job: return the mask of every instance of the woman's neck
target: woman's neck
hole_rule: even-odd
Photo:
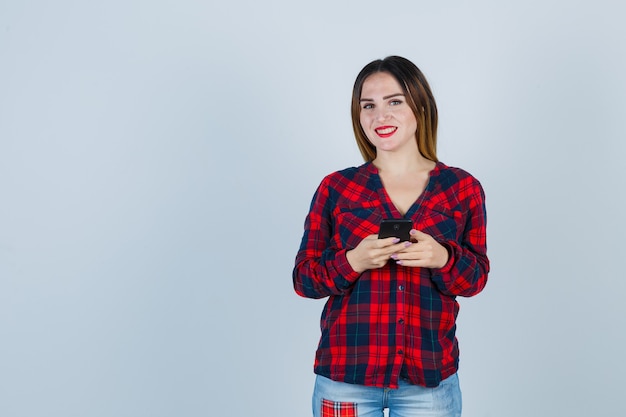
[[[405,153],[379,153],[375,159],[372,162],[380,172],[384,172],[393,176],[416,172],[429,171],[433,169],[436,163],[426,158],[418,152],[414,153]]]

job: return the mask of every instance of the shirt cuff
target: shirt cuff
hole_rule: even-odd
[[[347,250],[338,251],[335,258],[336,264],[336,270],[343,278],[351,283],[353,283],[359,278],[361,274],[353,270],[350,264],[347,259]]]
[[[454,259],[455,249],[453,244],[449,242],[438,242],[447,249],[449,255],[448,260],[444,266],[439,269],[440,274],[441,273],[448,273],[452,270],[454,263]]]

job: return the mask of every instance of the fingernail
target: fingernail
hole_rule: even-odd
[[[397,253],[396,255],[395,253],[390,256],[390,257],[395,260],[397,260]]]
[[[401,260],[397,260],[396,263],[398,265],[402,265],[402,261]]]
[[[400,242],[400,239],[398,238],[394,238],[392,242],[395,244],[396,243]]]
[[[408,247],[412,245],[412,242],[407,242],[403,245],[406,247]]]

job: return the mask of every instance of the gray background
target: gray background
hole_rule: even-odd
[[[353,79],[365,63],[395,53],[411,59],[427,74],[440,109],[440,160],[474,173],[486,189],[489,219],[490,282],[482,295],[460,301],[461,378],[465,417],[626,415],[623,388],[626,305],[622,304],[625,220],[623,175],[626,104],[625,8],[620,1],[527,0],[523,2],[479,1],[250,1],[0,1],[0,415],[4,417],[41,416],[308,416],[313,379],[312,366],[322,302],[299,298],[292,290],[291,272],[309,202],[322,177],[331,171],[362,163],[350,127],[349,104]]]

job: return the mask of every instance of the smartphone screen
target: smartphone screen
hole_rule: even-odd
[[[379,234],[379,239],[390,237],[395,237],[400,239],[400,241],[407,241],[411,238],[409,233],[413,226],[413,221],[409,219],[383,219],[380,225]]]

